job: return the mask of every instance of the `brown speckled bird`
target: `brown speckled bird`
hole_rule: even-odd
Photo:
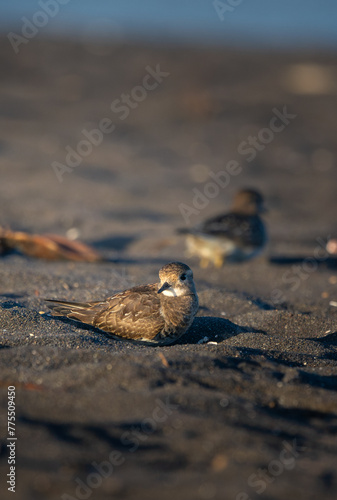
[[[47,300],[49,306],[52,310],[54,315],[67,317],[98,328],[118,339],[134,341],[155,345],[163,345],[172,343],[184,334],[191,324],[198,310],[198,298],[193,278],[192,270],[185,264],[178,262],[172,262],[162,267],[159,272],[160,283],[137,286],[112,296],[106,300],[94,302],[80,303],[55,300]]]
[[[235,195],[231,211],[228,213],[214,217],[191,229],[180,231],[187,233],[186,242],[187,249],[189,256],[197,255],[200,259],[200,267],[207,267],[210,261],[217,267],[221,267],[225,261],[232,262],[239,262],[253,257],[259,254],[265,245],[267,240],[267,236],[264,224],[259,214],[265,211],[263,199],[262,195],[257,191],[250,189],[242,189]]]

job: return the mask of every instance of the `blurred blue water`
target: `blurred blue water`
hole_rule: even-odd
[[[33,0],[18,0],[10,1],[0,0],[0,32],[7,34],[10,30],[20,34],[24,23],[23,16],[32,21],[37,12],[41,10],[41,4],[57,4],[58,13],[54,16],[49,16],[47,24],[39,29],[39,36],[48,34],[78,38],[109,37],[119,40],[147,40],[151,41],[202,44],[210,43],[273,48],[324,47],[337,48],[337,0],[215,0],[148,0],[68,0]],[[218,7],[218,15],[214,2]]]

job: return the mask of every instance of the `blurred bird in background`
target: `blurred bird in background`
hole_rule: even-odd
[[[216,216],[207,220],[191,229],[183,229],[178,232],[186,234],[186,244],[188,256],[198,256],[200,259],[200,266],[204,268],[208,267],[209,263],[213,263],[215,267],[222,267],[225,262],[238,262],[253,258],[259,254],[265,246],[267,241],[267,234],[264,222],[260,216],[265,210],[263,197],[258,191],[251,189],[242,189],[236,193],[231,210],[225,214]]]

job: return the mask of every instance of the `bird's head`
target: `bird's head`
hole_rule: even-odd
[[[234,198],[233,205],[233,210],[234,212],[246,215],[254,215],[265,212],[266,210],[264,206],[264,200],[262,196],[258,191],[251,189],[244,189],[237,192]]]
[[[193,279],[193,272],[187,265],[179,262],[172,262],[162,267],[159,272],[160,283],[158,293],[166,296],[173,297],[196,294],[195,285]]]

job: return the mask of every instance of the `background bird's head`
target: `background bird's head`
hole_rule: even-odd
[[[244,189],[237,192],[234,198],[233,205],[233,212],[248,215],[255,215],[266,211],[264,204],[264,200],[262,196],[258,191],[251,189]]]

